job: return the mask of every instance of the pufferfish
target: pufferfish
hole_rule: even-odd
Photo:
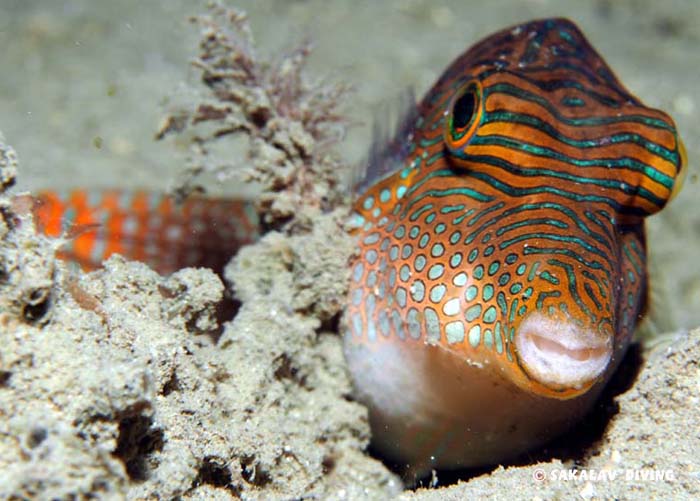
[[[375,448],[385,456],[422,473],[434,468],[476,467],[501,463],[541,445],[574,426],[591,407],[623,357],[648,301],[644,219],[662,209],[680,188],[685,154],[672,119],[662,111],[646,107],[626,90],[574,23],[565,19],[545,19],[510,27],[485,38],[456,59],[403,121],[390,144],[372,155],[354,207],[358,249],[351,263],[351,283],[344,320],[344,349],[359,400],[368,406]]]

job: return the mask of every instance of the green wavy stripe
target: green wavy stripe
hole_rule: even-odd
[[[560,204],[549,202],[523,204],[509,209],[487,221],[476,229],[466,237],[464,243],[469,243],[475,239],[482,231],[513,216],[522,212],[544,210],[552,210],[560,212],[569,218],[582,231],[589,237],[593,239],[605,247],[609,251],[613,250],[610,243],[612,239],[611,233],[607,233],[607,239],[602,235],[590,229],[578,216],[574,211]],[[498,236],[503,233],[497,233]]]
[[[510,185],[482,172],[473,171],[469,173],[471,177],[482,181],[488,184],[494,188],[510,196],[516,197],[541,194],[545,193],[560,196],[578,202],[601,203],[610,206],[615,212],[622,214],[640,216],[649,215],[646,211],[638,207],[630,207],[624,206],[615,200],[601,195],[585,195],[568,191],[551,186],[539,186],[526,188],[522,188]]]
[[[673,126],[662,120],[641,115],[635,114],[624,115],[608,117],[597,117],[575,118],[565,117],[546,99],[538,95],[508,83],[498,83],[491,86],[485,87],[483,91],[484,98],[495,93],[502,93],[510,95],[538,104],[546,109],[561,122],[573,126],[596,126],[623,123],[639,123],[651,127],[669,131],[675,134],[675,130]]]
[[[569,292],[580,309],[595,323],[597,320],[596,316],[584,303],[578,293],[576,285],[576,276],[571,265],[556,259],[548,259],[548,264],[564,269],[568,279],[568,288]]]
[[[674,178],[661,172],[647,164],[628,157],[587,159],[577,159],[563,154],[553,149],[526,142],[516,140],[500,135],[489,135],[487,136],[475,136],[470,141],[469,145],[500,146],[526,152],[533,155],[563,162],[579,167],[621,168],[644,174],[648,178],[670,190],[674,183]]]
[[[516,243],[528,240],[539,239],[555,241],[570,244],[575,244],[593,254],[597,255],[606,260],[610,259],[609,255],[597,247],[578,237],[573,236],[536,232],[534,233],[529,233],[505,240],[499,243],[499,249],[503,250]]]
[[[597,261],[589,261],[569,249],[555,248],[544,248],[529,246],[522,251],[523,255],[544,255],[551,254],[555,255],[558,254],[566,256],[577,261],[588,268],[602,271],[606,276],[609,281],[611,278],[610,267],[609,265],[605,266]]]

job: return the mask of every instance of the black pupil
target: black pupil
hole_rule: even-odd
[[[453,107],[453,127],[459,129],[464,127],[470,122],[475,110],[476,100],[476,96],[473,88],[469,88],[459,99],[457,99]]]

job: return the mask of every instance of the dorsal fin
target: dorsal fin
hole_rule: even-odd
[[[414,92],[412,88],[408,88],[398,97],[397,102],[398,113],[392,113],[388,106],[382,106],[374,120],[372,131],[372,141],[364,167],[364,171],[361,177],[355,184],[355,192],[361,194],[378,181],[403,168],[403,162],[408,157],[407,152],[411,142],[413,131],[418,114],[418,110]],[[393,117],[397,117],[392,125]]]

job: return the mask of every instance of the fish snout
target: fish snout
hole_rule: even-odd
[[[577,322],[566,314],[547,315],[539,311],[534,311],[525,317],[520,324],[515,336],[515,344],[518,361],[530,380],[561,394],[561,398],[568,398],[582,394],[586,391],[605,374],[612,361],[613,355],[613,335],[611,331],[595,326]]]

